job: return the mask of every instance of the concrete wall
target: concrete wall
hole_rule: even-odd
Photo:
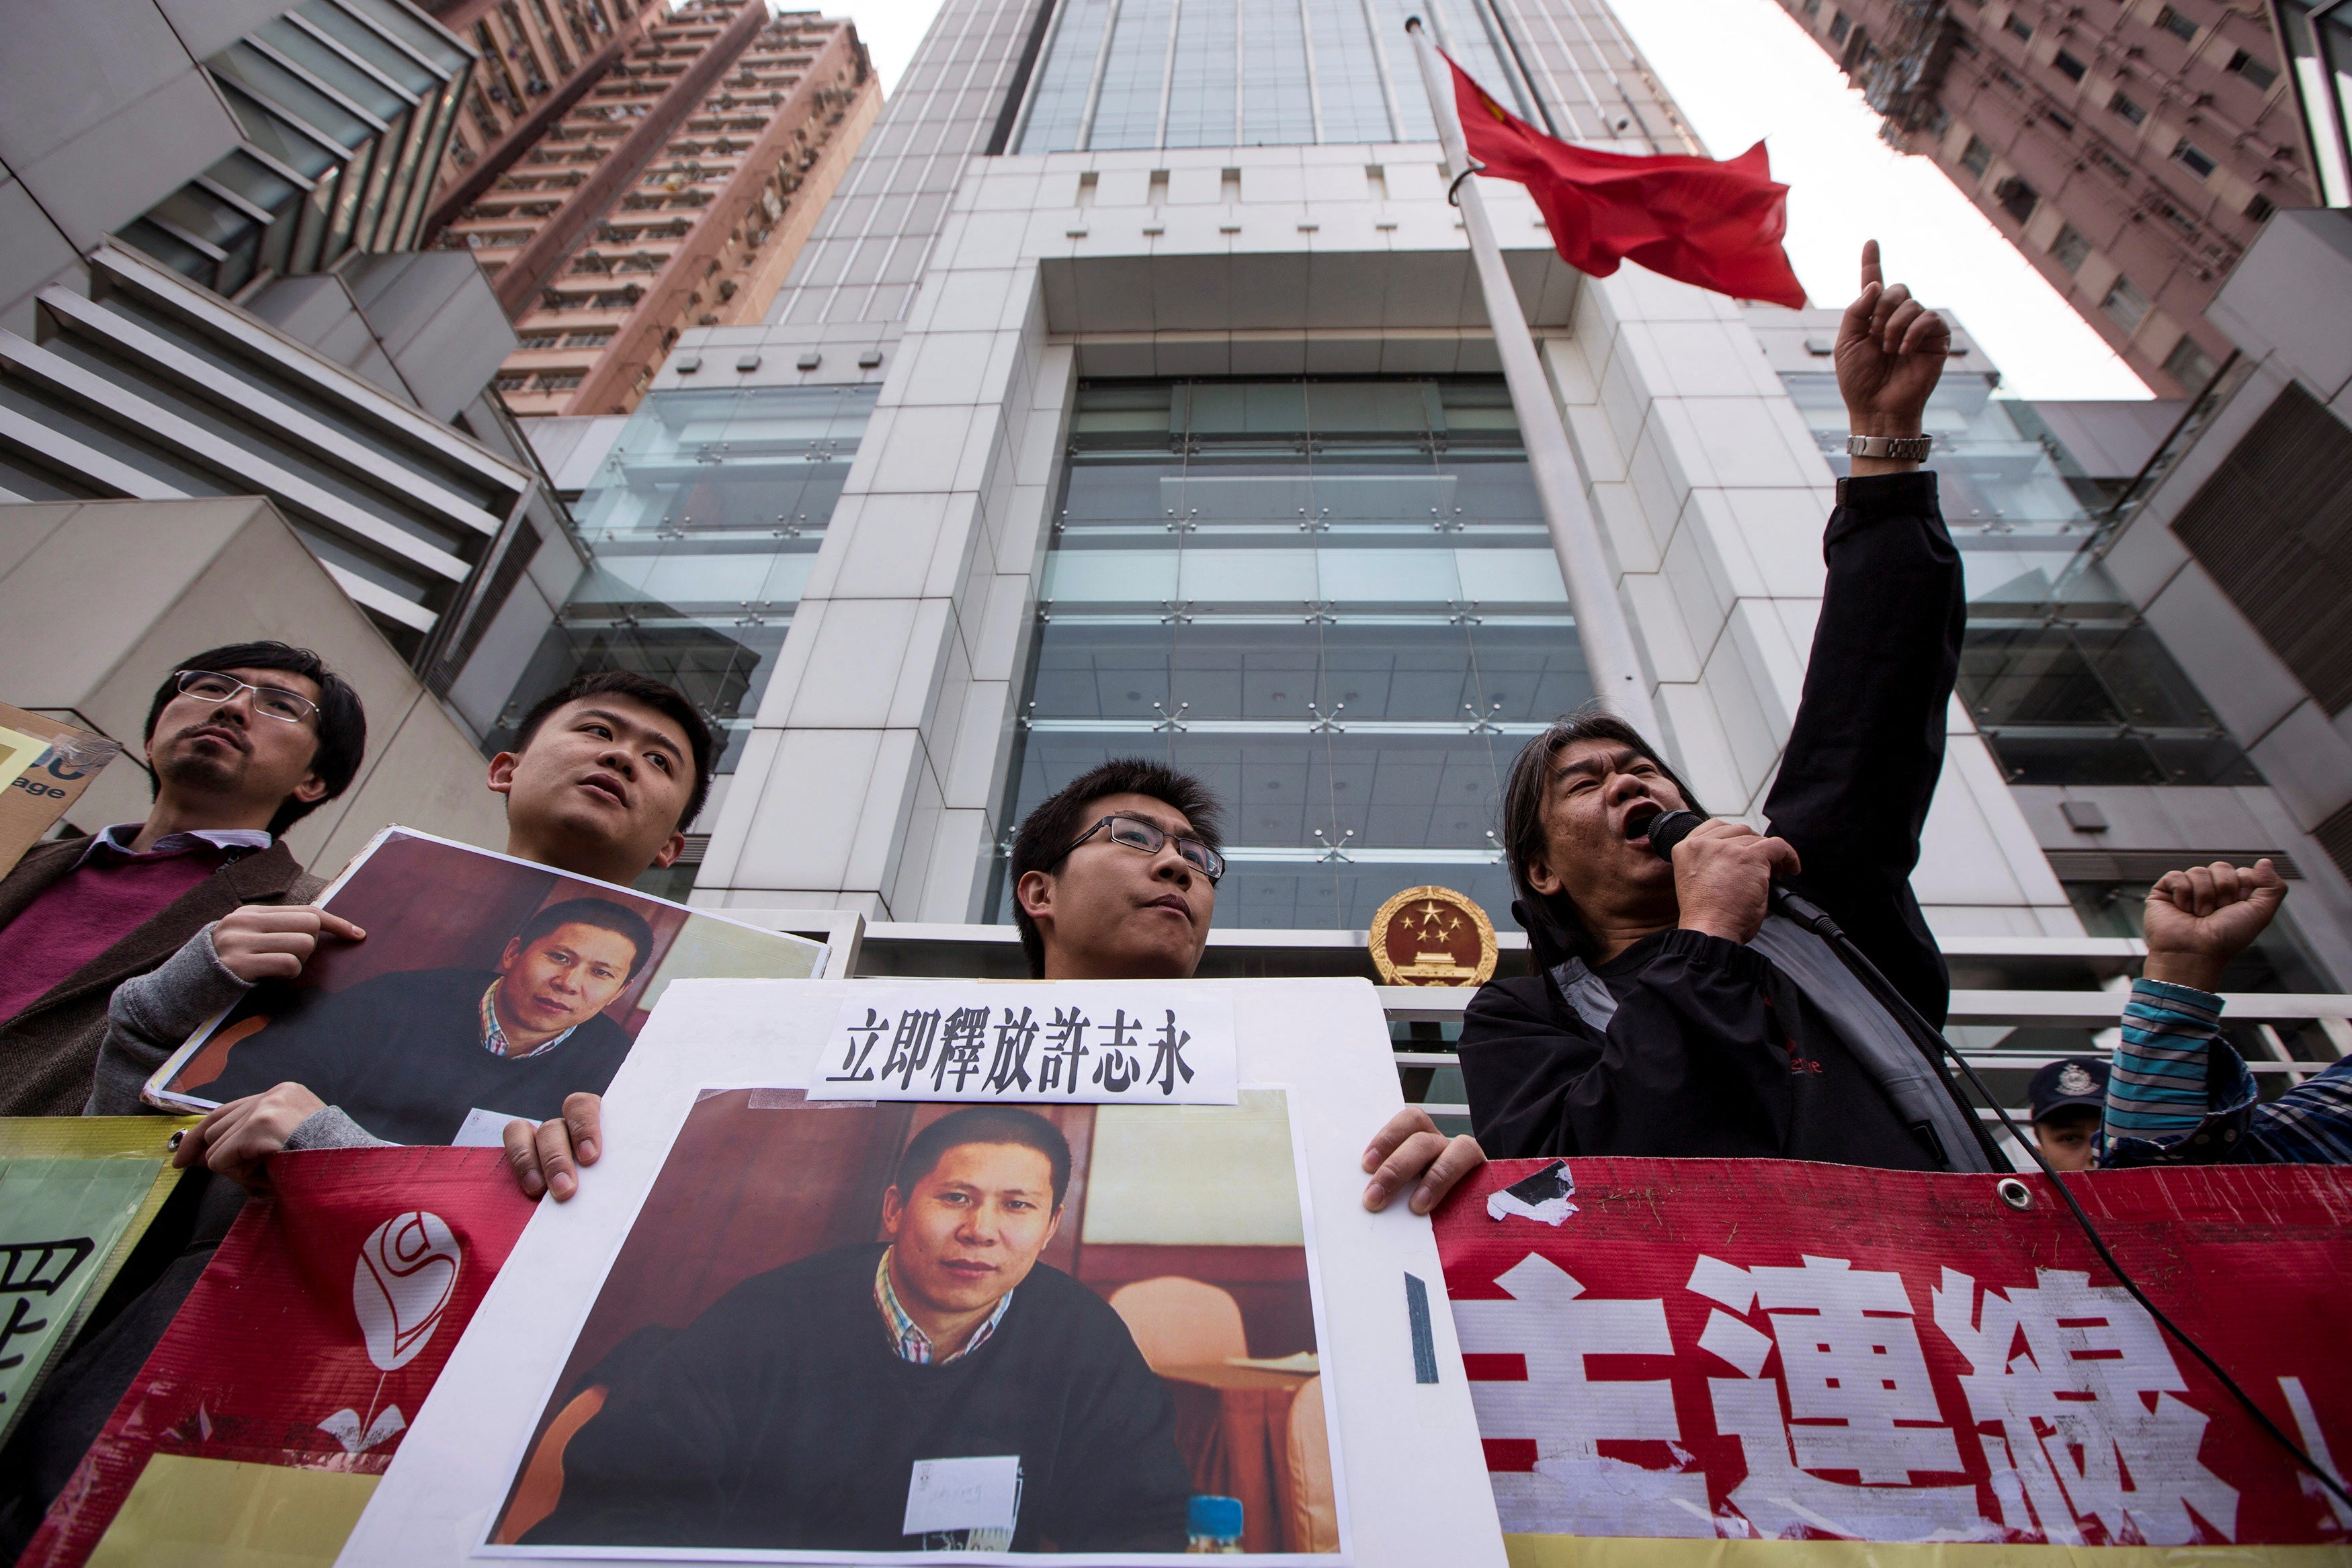
[[[393,821],[497,850],[506,842],[501,800],[484,788],[485,762],[461,726],[422,687],[403,661],[267,501],[250,497],[154,502],[126,501],[0,507],[0,622],[10,629],[6,700],[109,735],[128,748],[78,802],[73,820],[85,830],[145,816],[149,779],[137,761],[147,709],[163,674],[176,661],[210,646],[269,637],[313,648],[359,692],[369,719],[369,747],[362,770],[342,797],[318,809],[287,836],[296,855],[324,875]]]
[[[12,0],[0,12],[8,42],[0,51],[0,326],[29,337],[33,295],[50,282],[79,277],[78,257],[232,150],[238,141],[236,123],[196,62],[289,8],[289,0],[91,0],[65,6]]]

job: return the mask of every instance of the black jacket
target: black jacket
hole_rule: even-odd
[[[388,972],[334,993],[297,991],[289,1007],[281,989],[266,1029],[231,1047],[220,1076],[196,1092],[222,1103],[267,1091],[282,1082],[299,1082],[379,1138],[400,1144],[449,1144],[475,1108],[538,1123],[559,1116],[569,1093],[604,1092],[629,1050],[631,1039],[606,1013],[593,1014],[560,1042],[524,1058],[493,1056],[481,1043],[480,998],[498,975],[488,970],[445,969]]]
[[[1549,970],[1567,956],[1537,948],[1539,973],[1485,986],[1466,1012],[1460,1053],[1475,1132],[1492,1157],[1599,1155],[1785,1157],[1908,1169],[1983,1168],[1976,1152],[1918,1131],[1832,1025],[1822,1004],[1759,952],[1693,931],[1660,932],[1591,969],[1616,1005],[1604,1030],[1580,1016]],[[1933,474],[1843,480],[1824,537],[1828,576],[1801,704],[1765,811],[1771,832],[1790,841],[1804,865],[1794,889],[1825,908],[1921,1014],[1940,1025],[1948,1007],[1948,975],[1908,883],[1943,757],[1947,706],[1955,682],[1966,611],[1959,558],[1940,519]]]
[[[829,1251],[744,1281],[610,1387],[607,1402],[566,1446],[559,1506],[522,1538],[527,1544],[903,1552],[921,1546],[901,1535],[914,1466],[924,1459],[1018,1455],[1022,1484],[1011,1551],[1181,1552],[1191,1479],[1175,1447],[1172,1403],[1116,1312],[1070,1276],[1040,1263],[1016,1289],[1002,1322],[977,1350],[935,1365],[898,1358],[872,1295],[880,1246],[863,1245]]]

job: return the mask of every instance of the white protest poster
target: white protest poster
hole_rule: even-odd
[[[672,988],[605,1098],[605,1154],[572,1202],[537,1210],[338,1561],[350,1565],[613,1562],[1151,1563],[1213,1542],[1253,1563],[1500,1566],[1504,1550],[1429,1222],[1361,1207],[1364,1145],[1401,1103],[1383,1015],[1362,981],[1307,978],[1171,984],[687,981]],[[844,1061],[843,1019],[938,1014],[934,1052],[951,1016],[988,1013],[982,1074],[1010,1003],[1014,1023],[1075,1009],[1088,1020],[1175,1017],[1195,1079],[1232,1071],[1223,1103],[1185,1103],[1093,1068],[1021,1094],[819,1099],[816,1086]]]
[[[320,897],[319,904],[363,930],[362,939],[325,938],[296,981],[265,981],[196,1032],[152,1075],[143,1093],[150,1103],[198,1113],[288,1081],[302,1084],[377,1136],[397,1144],[498,1144],[508,1122],[556,1117],[568,1093],[604,1091],[668,986],[681,978],[821,977],[829,954],[824,945],[742,924],[622,887],[395,826],[373,838]]]

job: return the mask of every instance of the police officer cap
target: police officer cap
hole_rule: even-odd
[[[2032,1120],[2042,1121],[2059,1109],[2078,1106],[2103,1108],[2106,1098],[2109,1067],[2105,1061],[2087,1057],[2075,1057],[2050,1062],[2036,1071],[2028,1090]]]

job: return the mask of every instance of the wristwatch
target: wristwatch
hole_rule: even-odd
[[[1850,456],[1917,462],[1926,461],[1933,447],[1933,437],[1925,434],[1916,436],[1898,437],[1849,435],[1844,451]]]

